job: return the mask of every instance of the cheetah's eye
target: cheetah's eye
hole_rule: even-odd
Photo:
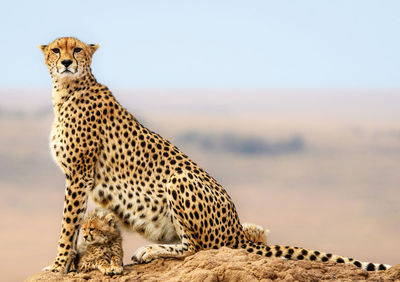
[[[94,229],[95,228],[90,228],[89,231],[93,231]]]
[[[74,48],[74,53],[78,53],[82,51],[82,48]]]
[[[60,53],[60,49],[58,48],[54,48],[52,49],[51,49],[53,53],[57,54]]]

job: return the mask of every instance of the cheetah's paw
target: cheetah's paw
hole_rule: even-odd
[[[132,257],[131,259],[134,261],[136,261],[139,263],[145,263],[149,262],[155,258],[153,252],[154,254],[154,250],[153,246],[149,245],[150,246],[144,246],[137,249],[135,253]]]
[[[52,263],[54,264],[47,266],[42,269],[42,271],[46,271],[57,272],[65,274],[67,272],[66,267],[64,267],[56,263]]]

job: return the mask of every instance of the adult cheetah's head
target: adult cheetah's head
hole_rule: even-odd
[[[90,72],[91,60],[92,56],[99,46],[98,44],[86,44],[75,38],[71,37],[62,37],[55,40],[48,45],[40,45],[39,47],[43,52],[45,56],[45,62],[48,67],[52,77],[57,80],[66,81],[79,78]]]

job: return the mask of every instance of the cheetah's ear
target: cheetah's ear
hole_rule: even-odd
[[[116,222],[116,216],[112,213],[110,213],[106,215],[105,218],[107,222],[109,225],[110,226],[114,226]]]
[[[88,44],[89,50],[91,55],[93,55],[99,47],[99,44],[97,43],[95,44]]]
[[[39,45],[39,49],[42,50],[43,53],[45,53],[48,46],[49,45]]]

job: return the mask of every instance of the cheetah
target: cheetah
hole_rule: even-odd
[[[83,242],[77,246],[75,257],[71,266],[79,272],[86,272],[98,269],[104,274],[108,275],[121,274],[123,270],[123,260],[122,237],[118,226],[117,219],[114,213],[110,213],[102,209],[97,208],[88,214],[88,215],[84,220],[81,228],[83,232]]]
[[[53,158],[63,171],[66,181],[66,186],[61,231],[55,261],[49,268],[56,272],[68,272],[76,245],[80,226],[85,213],[88,197],[100,206],[114,213],[125,228],[137,232],[154,243],[140,248],[134,254],[132,258],[142,264],[158,258],[181,258],[204,249],[217,249],[222,247],[241,248],[262,256],[301,260],[328,261],[353,265],[368,270],[385,270],[391,266],[382,264],[364,263],[357,260],[326,253],[291,246],[269,245],[259,242],[252,242],[246,235],[240,222],[234,203],[223,187],[211,176],[171,143],[156,133],[146,128],[118,102],[108,88],[97,81],[91,71],[92,56],[98,48],[99,44],[86,44],[76,38],[62,37],[47,45],[40,45],[53,83],[52,100],[55,117],[50,136],[50,147]]]
[[[251,223],[244,223],[242,224],[243,230],[246,236],[251,242],[256,243],[261,242],[259,243],[267,244],[267,235],[268,235],[270,231],[268,229],[264,229],[262,226]]]

